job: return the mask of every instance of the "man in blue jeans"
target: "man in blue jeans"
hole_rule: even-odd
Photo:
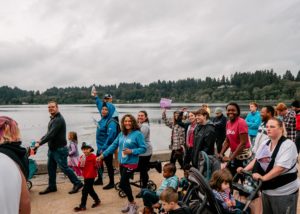
[[[43,191],[38,194],[42,194],[40,195],[46,194],[57,191],[56,182],[56,176],[57,164],[60,168],[68,177],[73,184],[73,189],[68,193],[71,194],[78,192],[83,186],[82,182],[79,180],[71,168],[67,166],[68,148],[65,146],[67,145],[66,134],[66,125],[65,121],[63,117],[59,112],[57,103],[54,101],[49,101],[48,104],[48,110],[50,114],[50,120],[48,124],[48,131],[41,139],[36,142],[35,146],[38,147],[48,142],[48,148],[49,146],[48,155],[48,160],[47,164],[49,179],[48,187]]]

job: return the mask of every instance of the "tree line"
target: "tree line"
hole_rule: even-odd
[[[208,77],[201,79],[190,78],[174,81],[164,81],[158,80],[147,85],[143,85],[139,83],[121,83],[117,85],[96,85],[97,93],[101,96],[107,93],[112,94],[116,103],[140,103],[149,102],[158,103],[161,97],[171,98],[174,102],[189,102],[193,103],[214,102],[245,101],[251,100],[262,101],[287,100],[300,99],[300,70],[295,77],[288,69],[283,76],[277,74],[272,70],[258,70],[254,72],[236,72],[229,77],[214,78]],[[48,89],[44,92],[30,90],[30,91],[23,90],[16,87],[12,88],[8,86],[0,86],[0,105],[11,104],[44,104],[51,100],[55,100],[61,104],[89,104],[94,102],[90,95],[92,86],[86,87],[71,87],[61,88],[53,87]]]

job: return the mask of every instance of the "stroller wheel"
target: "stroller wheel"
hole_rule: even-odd
[[[29,191],[32,187],[32,182],[31,181],[27,181],[27,187]]]
[[[120,191],[119,182],[117,182],[114,187],[116,187],[114,188],[118,191]]]
[[[119,192],[118,193],[121,198],[125,198],[126,196],[125,192],[123,190],[119,190]]]
[[[152,191],[155,191],[157,189],[157,185],[151,180],[149,180],[147,184],[147,188]]]

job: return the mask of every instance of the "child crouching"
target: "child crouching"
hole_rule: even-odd
[[[84,178],[84,185],[82,191],[82,193],[81,202],[79,206],[74,208],[74,212],[82,211],[86,210],[86,205],[88,194],[93,198],[94,202],[92,205],[92,208],[99,206],[101,202],[98,196],[93,187],[94,181],[97,176],[97,170],[96,155],[92,153],[94,150],[91,145],[88,144],[84,142],[83,141],[81,149],[83,153],[83,154],[80,158],[78,166],[82,169],[82,173]]]

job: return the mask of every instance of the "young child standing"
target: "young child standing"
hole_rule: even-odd
[[[78,146],[78,142],[77,133],[72,131],[68,133],[69,147],[68,145],[69,153],[68,166],[73,169],[77,176],[82,176],[82,174],[81,170],[78,166],[79,158]]]
[[[192,213],[189,207],[184,206],[180,206],[178,203],[178,193],[171,187],[167,187],[161,194],[160,196],[160,200],[162,204],[162,207],[164,211],[164,214],[192,214]]]
[[[92,204],[92,208],[99,206],[101,202],[98,196],[93,187],[94,181],[97,176],[97,170],[96,155],[92,153],[94,150],[91,145],[84,142],[83,141],[81,149],[83,153],[83,154],[80,158],[78,166],[82,169],[82,173],[84,178],[84,185],[82,191],[82,193],[81,202],[79,206],[74,208],[74,212],[82,211],[86,210],[86,205],[88,194],[94,199],[94,203]]]
[[[224,169],[215,171],[212,176],[211,180],[210,181],[210,185],[213,191],[213,193],[215,197],[218,202],[222,207],[224,211],[224,213],[242,213],[241,210],[236,207],[237,205],[236,201],[231,193],[230,184],[232,181],[232,176],[229,170],[225,168]],[[238,207],[242,209],[242,203],[238,203]]]
[[[153,208],[151,207],[159,208],[159,203],[158,205],[160,195],[164,189],[168,188],[166,187],[171,187],[176,190],[178,189],[179,181],[178,177],[175,175],[176,171],[176,166],[172,163],[168,163],[164,165],[163,170],[163,176],[165,179],[163,180],[161,185],[156,192],[148,189],[142,189],[141,192],[141,197],[143,198],[144,206],[148,208],[145,209],[149,209],[153,214]]]

